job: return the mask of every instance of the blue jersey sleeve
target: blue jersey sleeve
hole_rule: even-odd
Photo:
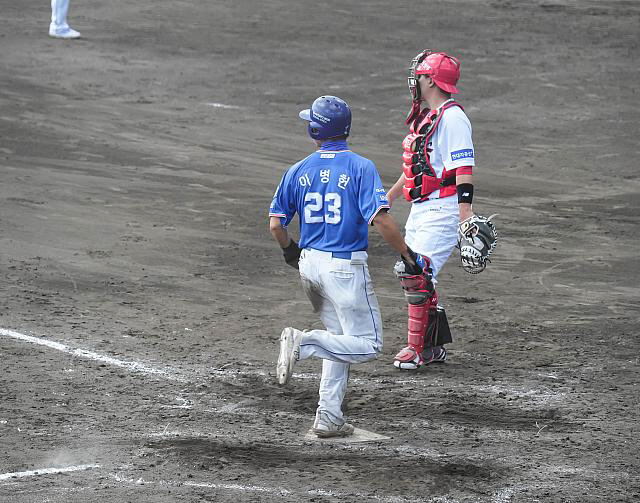
[[[360,188],[358,196],[358,202],[361,214],[365,221],[371,224],[373,219],[382,208],[389,208],[388,198],[377,170],[373,162],[368,162],[362,171],[360,182]]]
[[[296,212],[295,198],[295,194],[293,194],[293,187],[296,187],[290,183],[290,174],[293,169],[289,169],[284,175],[274,194],[269,211],[269,216],[280,217],[283,227],[286,227],[291,221]]]

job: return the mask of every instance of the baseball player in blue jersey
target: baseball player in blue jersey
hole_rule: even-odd
[[[426,265],[423,259],[408,248],[394,220],[387,212],[389,206],[386,193],[373,162],[349,150],[347,142],[351,124],[351,109],[342,99],[331,96],[321,96],[314,101],[310,109],[301,111],[299,116],[308,122],[308,132],[320,149],[287,169],[275,193],[270,208],[270,231],[283,250],[285,261],[299,270],[303,288],[327,330],[301,331],[290,327],[283,329],[280,340],[280,352],[276,369],[279,383],[283,385],[289,381],[296,361],[312,357],[323,359],[318,408],[312,430],[319,437],[350,436],[355,429],[343,417],[342,403],[346,390],[350,364],[374,360],[382,348],[383,334],[380,312],[367,265],[368,227],[373,224],[388,243],[400,253],[407,273],[419,278],[426,274]],[[297,212],[300,220],[300,245],[288,236],[287,226]]]

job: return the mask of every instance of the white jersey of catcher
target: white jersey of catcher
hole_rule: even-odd
[[[457,227],[459,223],[459,210],[456,194],[441,198],[439,190],[432,193],[427,201],[413,203],[405,228],[405,240],[411,249],[430,258],[432,266],[434,282],[438,273],[452,252],[457,242]],[[470,122],[463,110],[456,105],[445,110],[428,146],[432,149],[430,153],[430,161],[437,176],[441,176],[444,169],[450,170],[465,166],[475,166],[475,154],[472,139],[472,130]]]
[[[459,106],[452,106],[445,110],[435,132],[431,137],[428,146],[431,150],[429,159],[437,177],[441,177],[445,168],[449,171],[464,166],[475,166],[475,156],[472,138],[472,130],[470,122],[465,113]],[[438,199],[441,191],[437,190],[430,194],[429,200]]]

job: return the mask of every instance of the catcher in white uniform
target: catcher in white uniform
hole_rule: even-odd
[[[469,272],[478,273],[484,269],[489,255],[495,247],[497,235],[491,219],[474,215],[472,209],[473,188],[472,171],[475,164],[471,125],[462,107],[450,97],[457,92],[456,84],[460,76],[460,62],[444,53],[425,50],[412,60],[408,82],[413,102],[406,122],[411,130],[403,142],[403,173],[388,193],[390,204],[401,195],[413,204],[406,225],[406,242],[415,251],[426,258],[430,276],[422,276],[428,280],[420,283],[407,278],[401,262],[396,263],[395,271],[402,284],[409,304],[408,345],[395,356],[394,364],[398,369],[411,370],[432,362],[445,362],[447,355],[444,344],[452,341],[444,310],[439,304],[435,287],[437,275],[457,244],[460,249],[463,267]]]
[[[312,430],[319,437],[347,436],[354,432],[354,427],[345,421],[342,410],[350,364],[374,360],[382,347],[383,338],[382,323],[367,264],[368,226],[373,224],[388,243],[401,254],[401,263],[409,276],[418,281],[425,273],[426,262],[408,248],[394,220],[387,212],[389,206],[384,188],[373,162],[350,151],[347,144],[351,121],[351,112],[345,101],[333,96],[322,96],[314,101],[311,108],[300,112],[300,117],[308,122],[308,132],[320,149],[287,169],[275,193],[270,208],[270,231],[283,250],[285,261],[299,270],[304,290],[327,330],[300,331],[290,327],[283,329],[280,341],[280,352],[276,370],[279,383],[283,385],[289,381],[296,361],[316,356],[323,360],[318,406]],[[300,245],[290,239],[286,227],[296,213],[300,216]]]

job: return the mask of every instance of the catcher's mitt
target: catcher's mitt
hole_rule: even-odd
[[[486,267],[487,262],[491,262],[488,257],[493,251],[497,242],[497,231],[493,222],[490,220],[498,214],[494,214],[487,218],[479,215],[474,215],[459,223],[458,232],[458,242],[457,246],[460,251],[462,266],[467,273],[476,274],[482,272]]]

